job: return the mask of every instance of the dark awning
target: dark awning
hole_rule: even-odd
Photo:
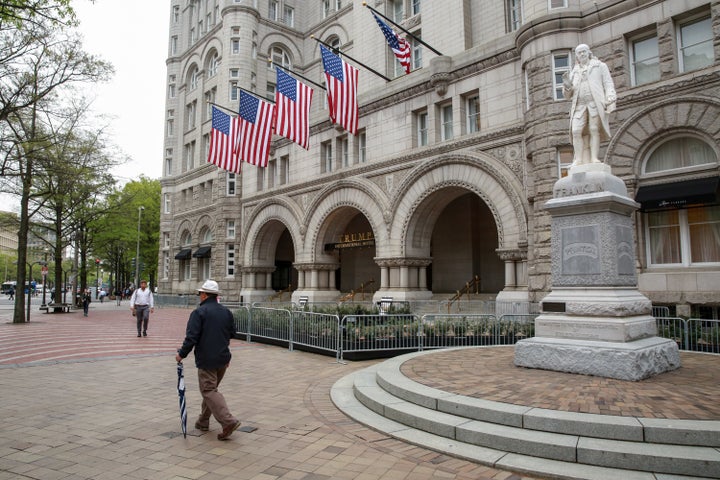
[[[179,253],[175,255],[175,259],[180,260],[186,260],[190,258],[191,256],[191,249],[184,249],[179,252]]]
[[[692,205],[713,204],[718,203],[719,199],[718,194],[718,188],[720,185],[720,177],[708,177],[699,179],[655,185],[640,186],[635,199],[640,204],[642,210],[647,210],[667,208],[681,208]]]
[[[211,246],[202,246],[204,247],[200,247],[191,255],[195,258],[209,258],[211,255]]]

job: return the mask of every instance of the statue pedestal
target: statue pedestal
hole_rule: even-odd
[[[518,342],[515,348],[515,364],[519,366],[594,375],[625,380],[639,380],[680,367],[678,347],[674,341],[657,337],[656,321],[651,315],[651,302],[638,291],[635,267],[635,249],[632,214],[640,206],[627,196],[627,191],[623,181],[612,175],[607,164],[597,163],[572,167],[568,176],[555,183],[554,198],[544,205],[552,217],[552,292],[542,300],[542,313],[536,320],[535,337]]]

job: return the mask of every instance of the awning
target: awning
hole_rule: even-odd
[[[642,210],[648,210],[668,208],[681,208],[693,205],[714,204],[719,202],[719,195],[720,177],[709,177],[698,179],[655,185],[640,186],[635,199],[640,204]]]
[[[191,249],[183,249],[177,254],[176,254],[174,258],[178,260],[186,260],[190,258],[191,256]]]
[[[211,255],[211,246],[202,246],[204,247],[200,247],[191,255],[195,258],[209,258]]]

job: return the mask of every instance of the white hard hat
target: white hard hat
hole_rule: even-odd
[[[203,292],[212,294],[216,294],[216,295],[220,293],[218,284],[216,281],[208,279],[203,284],[200,288],[197,289],[198,292]]]

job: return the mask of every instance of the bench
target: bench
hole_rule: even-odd
[[[69,313],[72,305],[69,303],[50,303],[45,306],[38,307],[40,310],[44,310],[46,314],[47,313]]]

